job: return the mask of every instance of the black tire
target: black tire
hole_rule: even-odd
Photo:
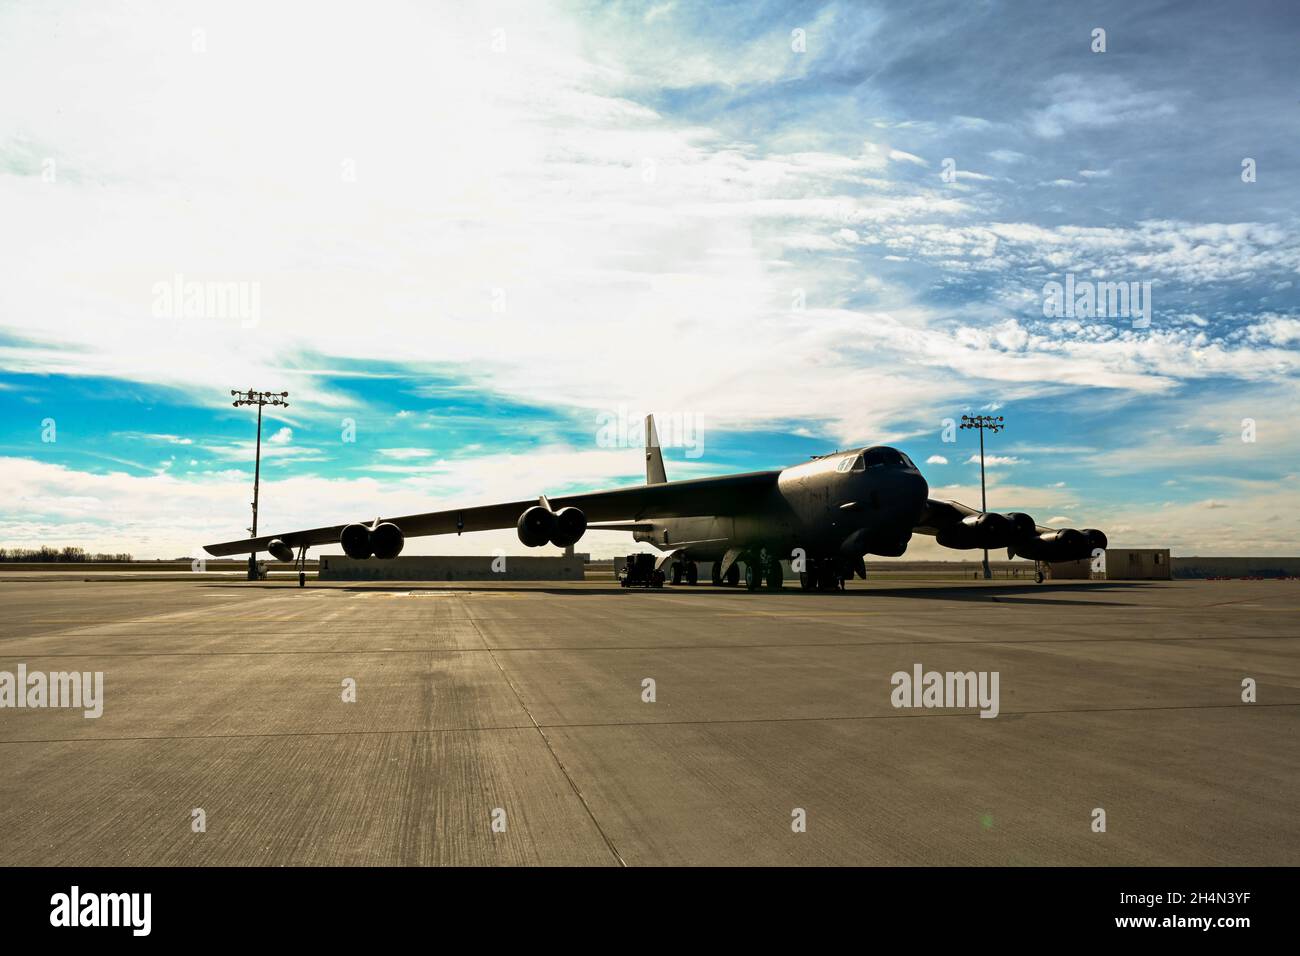
[[[721,561],[712,562],[710,574],[711,578],[711,584],[716,587],[723,586],[723,578],[720,573],[721,567]]]
[[[1035,574],[1035,582],[1041,584],[1046,579],[1042,571],[1037,571]]]
[[[665,576],[662,570],[656,569],[652,575],[652,586],[657,589],[663,588],[665,581]]]
[[[671,577],[672,585],[677,586],[682,583],[682,566],[681,562],[673,562],[672,566]]]
[[[305,573],[300,571],[298,575],[298,585],[300,588],[305,587],[306,576]]]
[[[767,589],[773,591],[780,590],[783,585],[783,568],[779,560],[773,560],[770,565],[767,576]]]
[[[740,568],[738,563],[733,563],[725,575],[726,584],[731,587],[738,587],[740,580]]]
[[[745,585],[747,590],[752,591],[757,591],[762,586],[762,577],[761,570],[755,561],[745,561]]]
[[[811,573],[805,571],[799,573],[800,590],[808,591],[813,590],[815,578]]]
[[[687,585],[695,587],[698,583],[698,566],[696,562],[691,561],[686,563],[685,576]]]

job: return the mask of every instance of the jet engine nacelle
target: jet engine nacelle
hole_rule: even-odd
[[[1108,538],[1103,532],[1097,529],[1083,529],[1082,533],[1087,540],[1090,556],[1093,551],[1098,550],[1104,551],[1108,546]]]
[[[517,531],[520,541],[527,547],[539,547],[549,542],[557,529],[557,521],[555,513],[539,505],[535,505],[524,511],[517,522]]]
[[[1016,546],[1015,551],[1020,556],[1040,561],[1061,562],[1083,559],[1092,556],[1089,538],[1084,533],[1074,529],[1062,529],[1055,531],[1042,533],[1035,538]]]
[[[957,524],[946,529],[937,536],[938,543],[946,547],[960,549],[986,548],[993,549],[1007,546],[1018,536],[1017,522],[1011,516],[990,512],[965,517]]]
[[[1004,516],[1011,522],[1014,539],[1018,541],[1029,539],[1037,535],[1037,526],[1035,520],[1029,515],[1025,513],[1008,513]]]
[[[346,555],[354,559],[365,559],[372,556],[385,560],[397,557],[404,547],[404,535],[398,526],[390,522],[385,522],[372,529],[362,524],[352,524],[345,527],[340,535],[340,543]]]
[[[277,538],[267,542],[267,551],[276,559],[283,562],[289,562],[294,560],[295,556],[293,548],[285,543],[282,539]]]
[[[373,552],[370,529],[361,524],[352,524],[345,527],[340,535],[340,544],[347,556],[354,559],[365,559],[370,557]]]
[[[577,508],[571,507],[565,507],[555,513],[555,527],[549,539],[552,544],[558,547],[564,548],[574,544],[584,535],[587,525],[585,514]]]
[[[370,544],[374,557],[385,560],[396,558],[402,550],[404,545],[404,536],[398,526],[390,522],[380,524],[369,532]]]

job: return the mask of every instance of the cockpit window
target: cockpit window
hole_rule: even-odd
[[[908,457],[895,449],[883,446],[869,449],[863,453],[853,457],[841,459],[837,464],[837,471],[843,473],[852,471],[860,472],[870,468],[883,465],[896,466],[904,466],[912,469],[916,467]]]

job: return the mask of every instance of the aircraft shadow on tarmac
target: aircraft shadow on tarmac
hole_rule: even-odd
[[[980,585],[975,582],[958,586],[945,582],[883,587],[856,587],[829,595],[787,586],[776,592],[761,590],[750,597],[754,600],[784,596],[799,599],[819,595],[832,596],[841,601],[855,599],[869,600],[883,597],[984,603],[991,602],[1029,606],[1062,605],[1097,607],[1136,606],[1128,602],[1073,600],[1059,595],[1109,593],[1127,593],[1154,586],[1151,582],[1082,582],[1030,584]],[[607,588],[575,588],[559,586],[527,587],[531,582],[519,582],[516,588],[505,582],[491,582],[491,587],[483,587],[481,582],[419,582],[401,583],[377,581],[373,583],[357,582],[335,589],[347,592],[394,593],[424,592],[428,593],[485,592],[550,594],[573,598],[609,598],[631,593],[688,595],[701,599],[721,593],[748,593],[742,588],[720,587],[704,584],[693,586],[672,586],[661,589],[636,588],[626,589],[609,580]],[[205,585],[220,588],[260,588],[297,590],[296,582],[262,582],[252,585],[234,582]],[[587,583],[604,583],[588,579]]]

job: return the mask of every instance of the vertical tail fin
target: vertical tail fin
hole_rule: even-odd
[[[646,484],[652,484],[664,483],[667,481],[662,454],[653,415],[648,415],[645,420],[645,447],[646,469]]]

